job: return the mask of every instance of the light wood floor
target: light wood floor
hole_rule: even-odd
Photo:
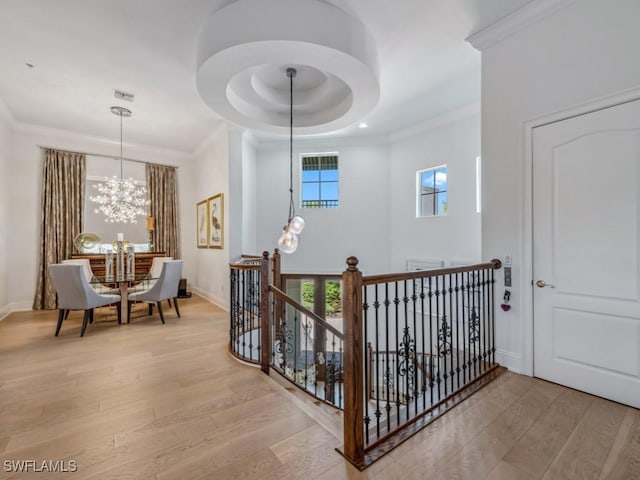
[[[60,337],[54,337],[56,312],[25,312],[10,315],[0,323],[0,478],[190,479],[448,479],[640,479],[640,411],[539,380],[507,373],[362,473],[356,471],[333,449],[341,444],[339,415],[324,406],[320,407],[292,388],[234,360],[227,352],[227,314],[196,296],[181,303],[181,320],[167,310],[167,325],[161,325],[157,316],[145,317],[141,308],[130,325],[117,326],[113,312],[102,308],[84,338],[80,338],[81,313],[73,312],[63,326]],[[76,460],[77,473],[14,473],[5,471],[6,461],[30,460]]]

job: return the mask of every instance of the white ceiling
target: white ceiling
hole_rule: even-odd
[[[200,33],[208,15],[234,0],[0,0],[0,96],[17,122],[70,130],[104,138],[119,138],[119,120],[110,113],[111,105],[123,105],[133,110],[133,117],[124,122],[124,141],[192,153],[222,119],[203,102],[196,88],[197,49]],[[466,37],[523,6],[533,0],[325,0],[360,20],[373,36],[378,52],[380,95],[377,106],[364,120],[371,126],[365,130],[347,127],[330,135],[385,135],[427,120],[444,112],[480,101],[480,54],[464,41]],[[114,88],[137,95],[133,104],[114,99]]]

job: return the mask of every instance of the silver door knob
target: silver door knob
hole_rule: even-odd
[[[536,280],[536,285],[540,288],[548,287],[550,288],[554,288],[554,286],[550,284],[548,284],[543,280],[538,280],[537,282]]]

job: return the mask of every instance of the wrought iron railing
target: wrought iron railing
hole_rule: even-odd
[[[344,344],[342,332],[274,286],[269,286],[269,293],[271,297],[270,307],[273,311],[272,351],[271,367],[277,372],[318,399],[338,408],[342,408],[344,396],[343,383],[343,360]]]
[[[280,274],[280,257],[277,250],[272,257],[266,252],[260,257],[245,257],[231,265],[231,306],[230,351],[239,358],[259,364],[266,374],[273,370],[318,399],[344,410],[344,456],[361,470],[418,431],[497,374],[498,366],[495,362],[495,335],[494,270],[501,267],[500,261],[461,267],[362,277],[356,257],[347,258],[348,269],[341,276]]]
[[[261,269],[261,257],[245,255],[230,264],[230,314],[229,349],[232,354],[245,361],[252,363],[260,364],[261,354],[261,311],[260,307]]]
[[[335,313],[335,307],[325,303],[325,292],[328,287],[334,292],[341,279],[340,275],[280,275],[280,258],[277,251],[271,259],[265,251],[264,257],[246,256],[230,264],[231,296],[229,347],[231,353],[242,360],[260,365],[265,372],[274,371],[320,400],[341,409],[344,397],[342,362],[344,347],[341,316],[332,318],[333,326],[323,318],[328,309]],[[285,293],[279,286],[292,291]]]
[[[337,208],[339,205],[339,200],[335,199],[330,200],[304,200],[300,203],[302,208]]]
[[[344,307],[346,348],[345,357],[345,456],[360,468],[364,468],[433,419],[434,413],[441,413],[445,403],[497,368],[495,361],[494,290],[494,269],[501,267],[499,261],[463,267],[364,277],[357,267],[357,259],[350,257],[343,281],[345,290]]]

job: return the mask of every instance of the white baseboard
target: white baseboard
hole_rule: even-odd
[[[25,311],[29,311],[33,309],[33,306],[31,302],[14,302],[9,304],[9,308],[11,312]]]
[[[193,292],[204,298],[204,299],[217,306],[225,311],[229,312],[229,308],[228,301],[224,300],[220,297],[205,291],[197,287],[193,286],[192,287]]]
[[[27,311],[32,311],[32,304],[29,302],[14,302],[6,305],[0,308],[0,321],[1,321],[10,314],[14,312]]]
[[[498,363],[502,366],[515,373],[521,374],[523,373],[521,357],[520,354],[499,349],[496,349],[495,356],[497,364]]]

